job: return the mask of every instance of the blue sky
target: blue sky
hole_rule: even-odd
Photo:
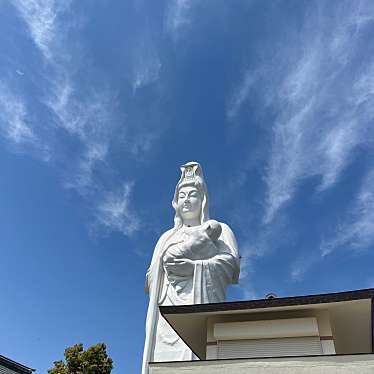
[[[147,297],[143,294],[144,277],[156,239],[174,222],[171,201],[181,163],[195,159],[203,165],[210,193],[212,217],[230,224],[237,237],[242,257],[241,285],[230,288],[229,300],[259,298],[270,292],[286,296],[374,287],[374,135],[374,1],[276,1],[224,0],[110,1],[1,0],[0,7],[0,205],[1,270],[0,353],[44,372],[62,355],[65,347],[81,342],[86,346],[104,341],[115,363],[114,374],[136,373],[140,370]]]

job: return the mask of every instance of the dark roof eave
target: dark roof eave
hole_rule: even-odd
[[[372,299],[374,296],[374,288],[368,288],[370,289],[365,289],[324,294],[320,294],[303,296],[287,297],[271,299],[264,299],[245,301],[224,302],[220,303],[186,305],[168,306],[159,306],[162,315],[213,312],[236,310],[254,309],[271,308],[287,306],[308,305],[317,304],[338,302],[359,300],[366,299]]]
[[[19,373],[25,374],[29,374],[35,371],[35,369],[30,368],[26,366],[8,358],[2,355],[0,355],[0,365],[2,365],[12,370],[14,370],[18,372]]]

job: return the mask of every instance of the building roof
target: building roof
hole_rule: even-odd
[[[244,301],[204,304],[169,306],[160,306],[160,312],[169,324],[200,359],[205,359],[206,343],[206,328],[209,317],[230,318],[236,315],[256,315],[262,317],[269,314],[286,313],[298,313],[302,310],[327,310],[335,328],[335,334],[338,338],[340,346],[339,353],[373,353],[374,343],[374,336],[373,332],[374,322],[373,308],[374,304],[374,288],[360,290],[302,296]]]
[[[27,374],[31,374],[35,369],[30,368],[26,366],[8,358],[4,356],[0,355],[0,373],[2,373],[6,374],[16,372],[14,373]],[[10,370],[8,371],[1,370],[1,366],[6,368]]]
[[[374,288],[368,288],[370,289],[365,289],[332,293],[301,296],[288,297],[264,299],[253,300],[203,304],[186,305],[168,306],[160,306],[160,311],[162,315],[177,314],[228,311],[269,308],[304,305],[349,301],[374,298]]]

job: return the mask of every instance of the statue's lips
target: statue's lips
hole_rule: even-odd
[[[189,203],[184,203],[182,206],[183,210],[191,210],[191,204]]]

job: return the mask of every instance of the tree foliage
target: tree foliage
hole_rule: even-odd
[[[48,374],[110,374],[113,367],[112,359],[106,354],[106,345],[101,343],[90,347],[85,351],[82,344],[77,344],[66,349],[64,353],[65,361],[54,361],[54,367],[48,370]]]

